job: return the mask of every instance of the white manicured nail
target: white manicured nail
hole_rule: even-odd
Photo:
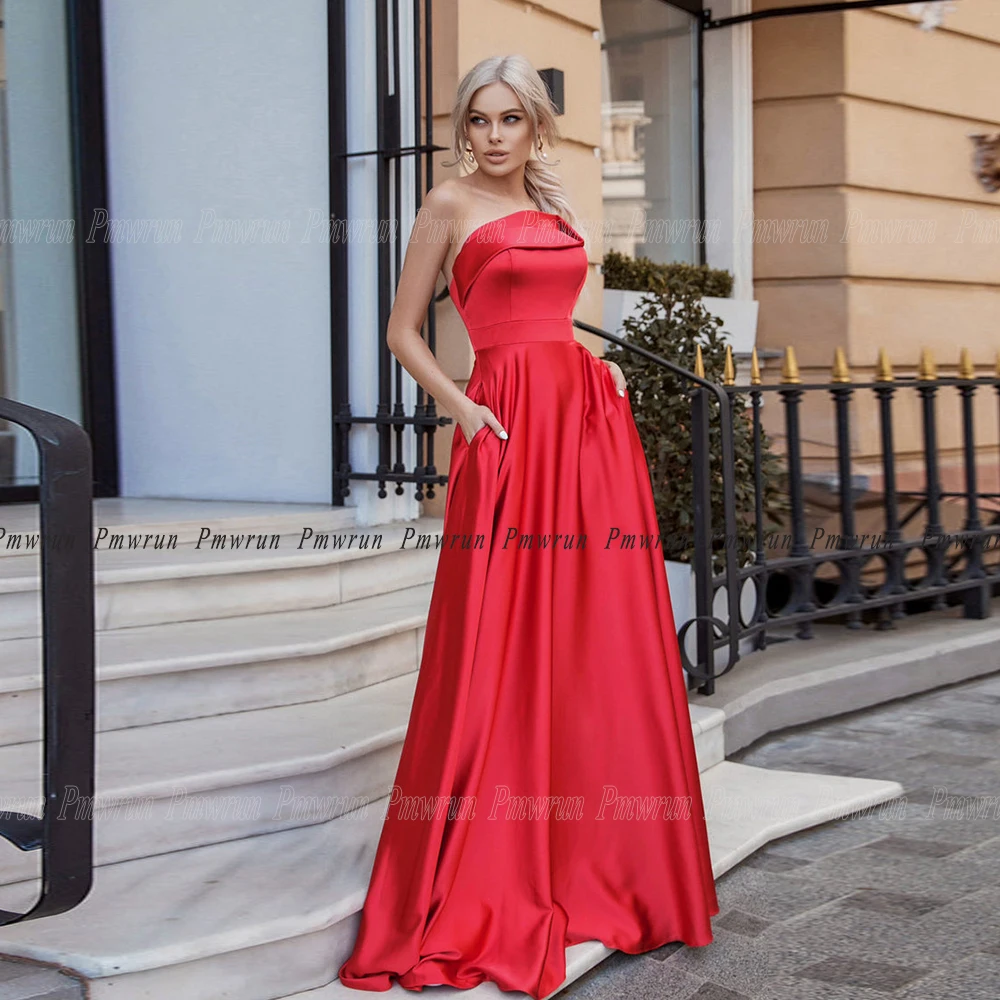
[[[501,438],[506,440],[508,437],[508,433],[504,430],[502,430],[499,435]]]
[[[619,396],[624,396],[625,392],[625,390],[623,389],[618,389],[618,392]]]

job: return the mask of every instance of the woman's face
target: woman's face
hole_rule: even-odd
[[[520,167],[530,158],[534,138],[528,117],[513,90],[505,83],[493,83],[481,88],[473,95],[465,123],[465,130],[479,169],[488,174],[500,176]]]

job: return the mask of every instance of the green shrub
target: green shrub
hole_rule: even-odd
[[[730,297],[732,293],[733,278],[729,272],[723,269],[714,269],[704,265],[694,265],[678,262],[661,264],[644,257],[632,258],[615,251],[610,251],[603,257],[604,288],[661,293],[671,290],[676,294],[689,287],[699,296]]]
[[[668,559],[691,562],[694,550],[694,520],[691,443],[691,382],[625,348],[608,343],[603,357],[619,364],[628,382],[632,411],[648,463],[659,527]],[[725,341],[718,331],[722,320],[711,315],[701,301],[704,270],[683,265],[666,265],[671,269],[657,289],[641,297],[637,312],[625,320],[622,338],[690,371],[695,371],[696,347],[700,344],[706,379],[722,384],[725,365]],[[734,473],[738,565],[743,565],[752,554],[755,510],[752,413],[746,393],[731,393],[735,468]],[[722,571],[725,529],[721,464],[721,434],[718,403],[713,397],[709,404],[713,553],[714,572]],[[762,460],[765,525],[780,524],[787,504],[779,484],[784,468],[762,428]]]

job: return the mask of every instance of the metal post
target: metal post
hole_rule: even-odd
[[[708,390],[698,387],[693,390],[692,403],[692,460],[694,528],[694,557],[696,610],[697,664],[707,676],[699,691],[707,695],[714,693],[714,658],[713,625],[708,619],[712,612],[713,588],[711,481],[711,456],[709,438]]]

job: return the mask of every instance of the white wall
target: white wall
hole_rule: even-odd
[[[275,3],[271,0],[104,0],[110,211],[117,221],[134,226],[148,220],[162,233],[114,237],[112,259],[122,496],[329,502],[331,469],[329,248],[322,228],[310,230],[310,223],[328,215],[327,36],[324,0]],[[211,215],[218,221],[245,227],[261,222],[270,235],[212,236]]]

